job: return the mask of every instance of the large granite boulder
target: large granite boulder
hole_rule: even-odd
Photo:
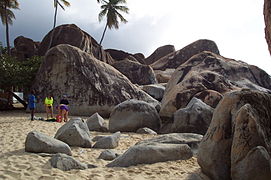
[[[136,145],[129,148],[125,153],[114,160],[110,163],[105,166],[110,167],[127,167],[140,164],[153,164],[153,163],[169,161],[184,160],[190,159],[193,155],[192,151],[188,145],[184,144],[163,144],[155,143],[157,144],[140,145]]]
[[[41,153],[49,153],[53,154],[58,153],[63,153],[68,155],[72,155],[72,153],[70,147],[65,143],[59,140],[55,139],[54,138],[38,132],[36,131],[32,131],[28,133],[25,143],[25,150],[26,152]]]
[[[189,103],[186,108],[184,108],[177,110],[174,114],[174,121],[172,126],[172,130],[173,132],[186,133],[190,133],[205,134],[208,128],[211,121],[214,109],[203,102],[201,100],[194,97]]]
[[[43,56],[44,56],[49,49],[56,46],[60,44],[68,44],[77,47],[83,51],[91,54],[97,59],[98,59],[111,65],[114,61],[110,55],[102,49],[102,48],[93,37],[92,38],[89,34],[82,30],[74,24],[66,24],[57,27],[53,30],[50,31],[43,39],[41,43],[38,51],[38,55]],[[51,36],[53,36],[52,39],[51,45],[50,47]]]
[[[203,51],[208,51],[212,52],[216,54],[219,54],[219,51],[217,46],[215,42],[210,40],[203,39],[194,42],[188,45],[180,50],[173,52],[161,58],[157,61],[150,65],[155,70],[163,70],[172,68],[174,69],[178,67],[180,65],[184,63],[194,55],[195,55]]]
[[[18,36],[14,41],[14,49],[12,49],[12,55],[16,56],[17,58],[21,60],[26,60],[24,59],[30,58],[36,55],[37,55],[39,46],[39,42],[36,42],[29,38],[27,38],[23,36]]]
[[[264,0],[264,11],[263,9],[264,13],[265,27],[265,36],[268,46],[270,54],[271,54],[271,4],[270,0]]]
[[[205,51],[194,56],[176,69],[167,85],[162,101],[160,114],[163,119],[170,119],[173,117],[173,113],[180,108],[185,108],[191,99],[195,96],[199,98],[208,105],[209,98],[204,98],[207,96],[202,96],[198,93],[206,92],[206,90],[211,90],[214,97],[210,104],[211,105],[217,104],[221,94],[222,95],[230,91],[245,88],[267,92],[271,92],[271,78],[265,71],[240,61],[236,61],[232,59],[225,58],[216,54]]]
[[[156,84],[157,82],[153,69],[150,66],[141,64],[137,62],[126,59],[124,60],[115,62],[112,66],[118,70],[128,78],[132,83],[141,85],[152,84]]]
[[[271,110],[271,95],[259,91],[243,90],[241,91],[236,91],[226,94],[215,110],[213,116],[212,120],[207,132],[204,136],[199,148],[198,155],[198,162],[201,167],[202,172],[209,176],[211,179],[218,180],[239,180],[243,179],[250,180],[269,180],[271,176],[271,161],[270,157],[271,153]]]
[[[155,62],[161,58],[171,53],[175,52],[175,47],[172,45],[164,45],[166,46],[162,46],[156,49],[150,56],[145,59],[146,64],[149,65]]]
[[[125,132],[136,132],[139,128],[148,127],[156,131],[160,128],[161,123],[159,115],[155,107],[143,101],[136,100],[132,99],[133,100],[128,100],[117,105],[112,112],[109,119],[109,131],[114,132],[118,131]]]
[[[66,143],[71,146],[74,146],[87,148],[91,148],[91,138],[87,124],[80,118],[73,118],[61,127],[58,130],[55,135],[55,138]]]
[[[104,50],[109,53],[114,60],[119,61],[126,59],[137,62],[142,63],[140,64],[145,64],[144,59],[144,54],[142,58],[142,54],[136,54],[134,55],[127,52],[121,51],[123,50],[109,49]]]
[[[104,117],[108,117],[113,108],[118,104],[128,99],[137,99],[149,102],[159,106],[159,102],[134,85],[121,73],[111,66],[98,60],[90,54],[86,53],[75,47],[66,44],[62,44],[50,49],[46,55],[36,76],[36,79],[33,86],[40,99],[44,99],[48,93],[53,95],[55,102],[59,102],[62,94],[67,94],[70,102],[69,109],[70,107],[69,114],[76,115],[83,115],[88,116],[97,112]],[[43,101],[39,101],[36,108],[37,112],[44,111],[44,105]]]

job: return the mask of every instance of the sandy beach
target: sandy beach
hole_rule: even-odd
[[[20,109],[15,111],[0,111],[0,179],[47,179],[45,180],[58,179],[111,179],[125,180],[132,179],[168,179],[172,180],[177,179],[191,179],[189,180],[208,179],[201,172],[196,158],[194,157],[188,160],[183,160],[136,166],[125,168],[108,168],[104,166],[111,161],[108,161],[97,159],[103,149],[82,148],[72,147],[72,153],[74,157],[84,163],[97,165],[97,168],[82,170],[73,170],[65,172],[51,167],[48,161],[51,157],[43,155],[25,152],[25,148],[24,144],[27,135],[30,131],[35,130],[53,137],[58,129],[63,125],[63,123],[49,122],[37,120],[31,122],[29,119],[30,114],[26,113]],[[132,133],[122,133],[122,134],[119,146],[115,150],[116,152],[121,153],[125,152],[129,147],[144,139],[151,138],[156,135],[144,135]],[[92,136],[109,134],[107,133],[91,132]],[[36,114],[37,117],[46,117],[46,114]]]

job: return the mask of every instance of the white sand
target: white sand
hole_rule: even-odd
[[[97,165],[98,168],[83,170],[62,171],[51,167],[48,161],[51,157],[44,157],[37,154],[25,152],[24,147],[25,140],[28,133],[33,130],[36,130],[53,137],[58,129],[64,123],[59,123],[39,121],[30,121],[28,116],[31,116],[23,111],[0,111],[0,179],[38,179],[42,180],[61,179],[93,179],[128,180],[137,179],[135,180],[146,179],[163,179],[167,180],[182,179],[208,179],[200,171],[199,166],[195,157],[188,160],[172,161],[147,165],[141,165],[124,168],[108,168],[104,166],[110,161],[96,159],[103,150],[97,149],[72,147],[73,158],[74,157],[84,163]],[[122,137],[119,146],[114,150],[120,153],[125,151],[137,142],[144,139],[153,137],[155,135],[143,135],[132,133],[122,133]],[[92,136],[102,135],[107,133],[91,132]],[[42,117],[46,117],[46,114],[36,114],[36,116]]]

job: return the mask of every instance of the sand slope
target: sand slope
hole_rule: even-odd
[[[191,159],[183,161],[175,161],[159,163],[148,165],[140,165],[127,168],[108,168],[104,166],[110,161],[96,159],[103,150],[99,149],[91,149],[72,147],[72,152],[74,157],[84,163],[97,165],[98,168],[83,170],[74,170],[65,172],[51,167],[48,161],[51,158],[48,156],[24,152],[24,145],[27,134],[31,131],[35,130],[51,136],[54,136],[57,130],[62,124],[60,123],[37,121],[29,121],[29,115],[23,111],[0,111],[0,179],[38,179],[42,180],[65,179],[87,179],[100,180],[104,179],[117,180],[129,180],[134,179],[138,180],[143,179],[165,179],[170,180],[179,179],[189,179],[191,180],[208,179],[201,173],[195,157]],[[131,133],[122,133],[120,144],[115,150],[120,153],[125,151],[137,142],[144,139],[153,137],[155,135],[143,135]],[[92,136],[102,135],[107,133],[91,132]],[[45,114],[36,114],[36,116],[45,117]]]

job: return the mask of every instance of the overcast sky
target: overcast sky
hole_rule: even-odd
[[[129,22],[126,24],[121,24],[118,30],[108,30],[103,42],[103,47],[123,50],[132,53],[142,52],[147,58],[156,48],[164,45],[171,44],[178,50],[191,43],[199,39],[209,39],[215,41],[219,48],[221,55],[230,58],[244,61],[250,64],[257,65],[271,75],[271,59],[265,39],[264,29],[263,4],[264,0],[166,0],[127,0],[130,11],[129,15],[123,14]],[[19,0],[21,10],[15,11],[16,19],[10,29],[10,37],[12,42],[17,36],[21,35],[28,37],[36,41],[41,41],[42,39],[53,26],[53,17],[54,13],[53,4],[53,0]],[[98,23],[98,15],[100,8],[96,0],[70,0],[71,6],[64,11],[59,11],[57,24],[75,24],[88,33],[98,41],[100,40],[105,23],[105,21]],[[0,41],[5,43],[4,28],[1,24],[1,36]]]

